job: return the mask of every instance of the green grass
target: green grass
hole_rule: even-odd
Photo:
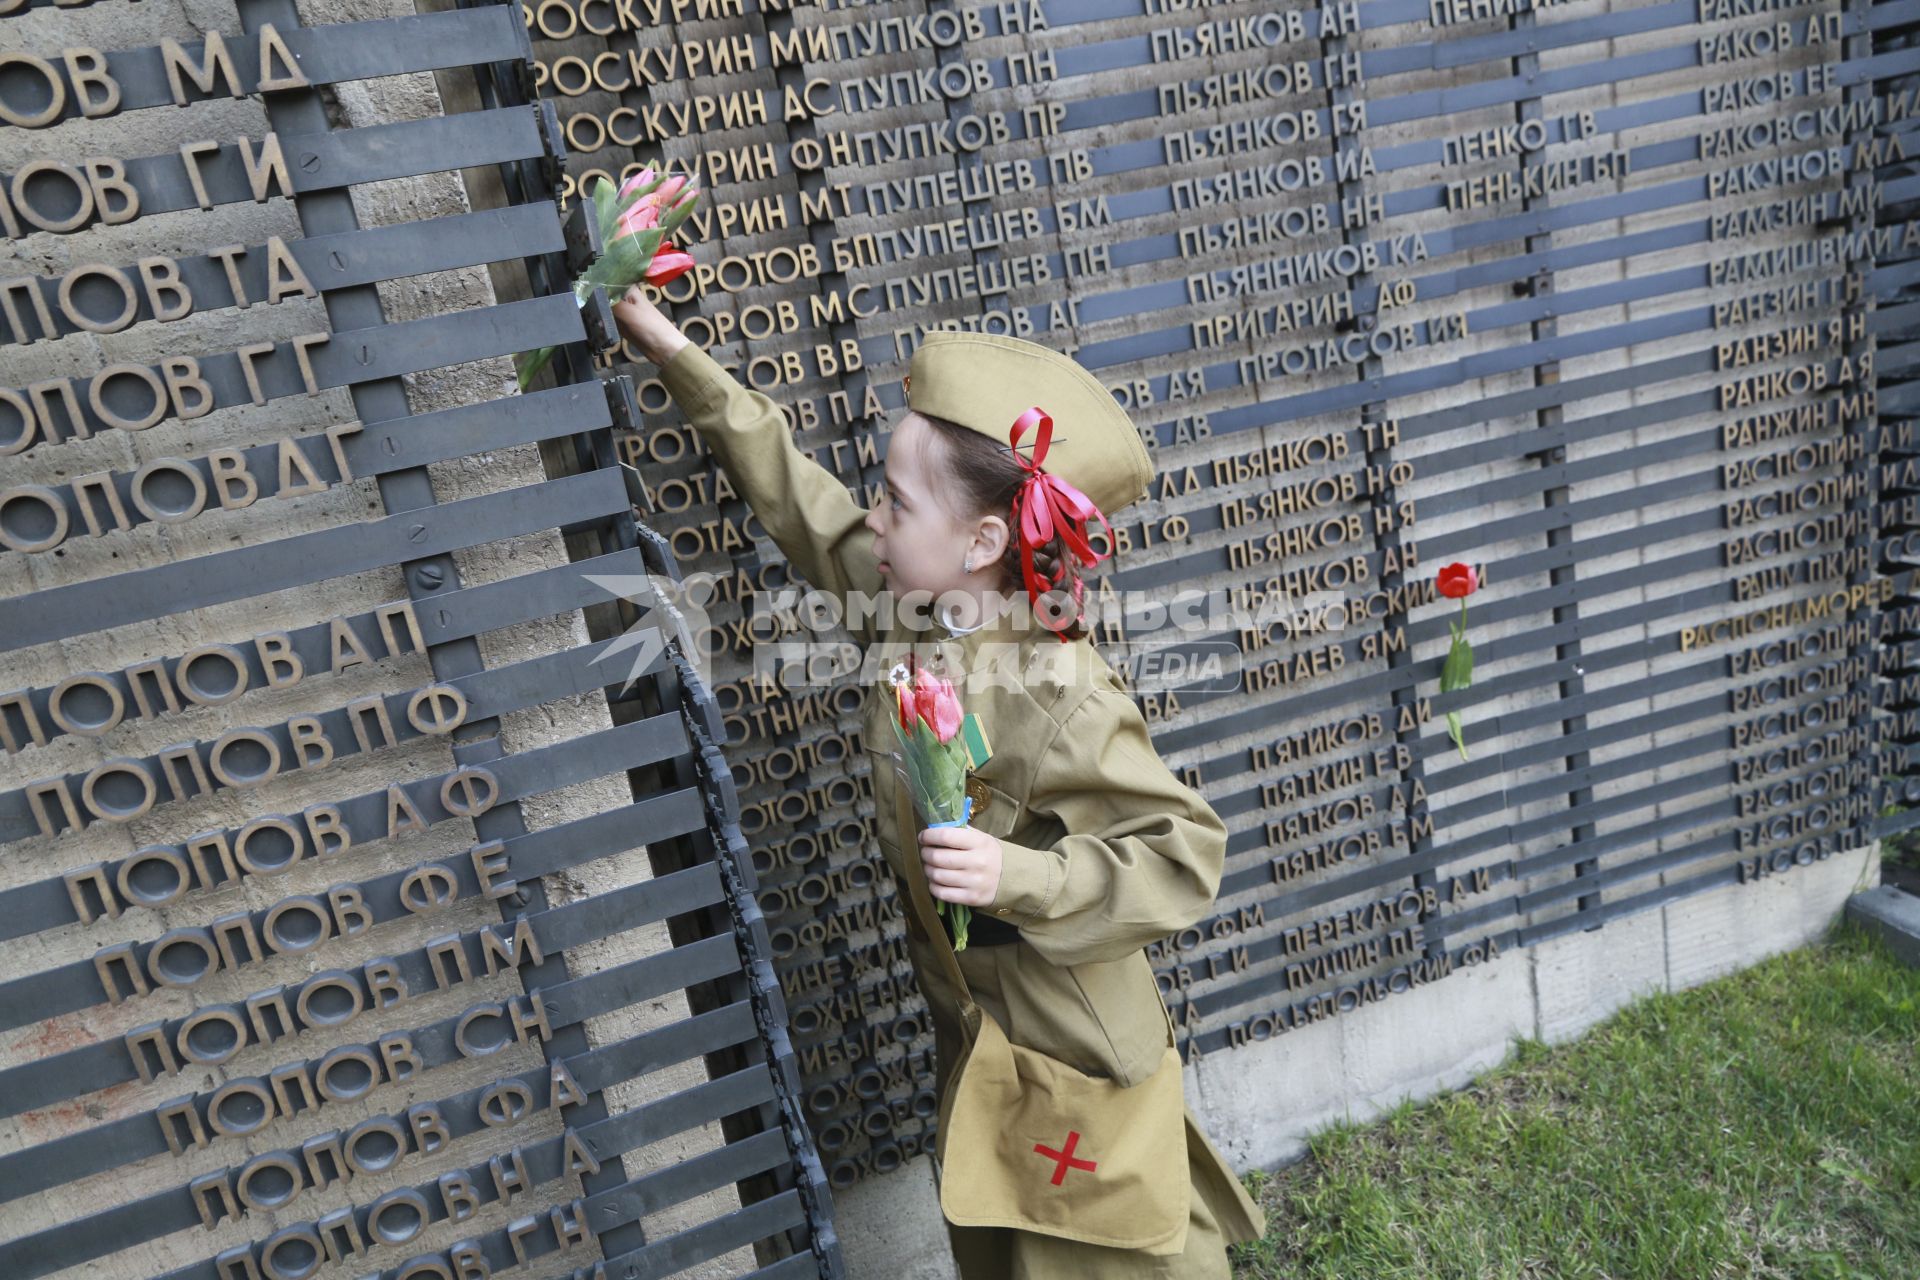
[[[1901,966],[1882,946],[1842,923],[1828,943],[1781,956],[1716,983],[1637,1001],[1574,1043],[1555,1048],[1520,1040],[1509,1062],[1461,1090],[1418,1106],[1408,1103],[1365,1125],[1339,1125],[1313,1136],[1306,1158],[1274,1174],[1252,1173],[1246,1184],[1269,1214],[1267,1238],[1234,1250],[1236,1276],[1361,1280],[1712,1280],[1728,1276],[1794,1280],[1920,1280],[1920,973]]]

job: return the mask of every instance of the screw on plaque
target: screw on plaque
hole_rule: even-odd
[[[415,580],[423,589],[437,589],[444,584],[445,578],[443,569],[439,565],[428,564],[420,567],[415,573]]]

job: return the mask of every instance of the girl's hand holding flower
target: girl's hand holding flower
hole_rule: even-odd
[[[994,836],[969,826],[927,827],[919,834],[919,851],[932,896],[941,901],[971,907],[988,907],[994,899],[1001,871],[1003,852],[1000,841]]]
[[[625,339],[644,357],[657,366],[663,366],[689,341],[681,330],[645,294],[640,285],[634,284],[612,308],[616,323]]]

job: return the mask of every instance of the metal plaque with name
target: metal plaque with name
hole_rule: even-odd
[[[699,265],[662,292],[686,334],[787,409],[797,443],[871,505],[914,345],[937,327],[1025,337],[1076,355],[1132,414],[1158,471],[1149,499],[1124,513],[1096,571],[1097,645],[1130,678],[1159,750],[1232,829],[1216,913],[1150,949],[1189,1061],[1406,995],[1506,952],[1855,851],[1912,820],[1882,808],[1912,798],[1915,446],[1903,357],[1915,246],[1910,15],[1891,3],[1346,0],[1290,6],[1151,0],[812,5],[773,0],[539,0],[526,6],[539,92],[557,108],[568,154],[564,196],[660,157],[697,172],[714,194],[685,237]],[[715,689],[816,1134],[835,1186],[895,1168],[932,1144],[931,1033],[907,963],[898,895],[874,844],[855,685],[770,681],[754,669],[751,602],[802,587],[634,351],[608,366],[635,379],[643,421],[619,445],[641,473],[652,522],[688,567],[709,574]],[[1458,560],[1481,573],[1466,619],[1477,662],[1470,689],[1438,688],[1458,604],[1435,593],[1435,570]]]
[[[616,456],[615,426],[638,421],[630,380],[598,378],[587,361],[612,328],[604,296],[579,307],[564,289],[593,244],[558,206],[560,124],[532,92],[533,55],[518,6],[487,3],[425,11],[242,0],[219,12],[124,3],[0,5],[0,221],[10,252],[0,294],[0,917],[8,958],[0,982],[0,1275],[282,1280],[348,1274],[394,1280],[627,1280],[726,1270],[768,1278],[842,1275],[826,1175],[813,1143],[715,701],[663,610],[681,571],[667,542],[633,518],[640,481]],[[509,358],[544,345],[561,349],[550,386],[518,395]]]

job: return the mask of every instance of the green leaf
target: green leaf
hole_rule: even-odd
[[[550,345],[516,357],[518,391],[525,392],[533,380],[549,361],[557,348]]]
[[[943,903],[950,911],[953,924],[954,940],[954,949],[956,952],[966,949],[971,909],[963,904]]]
[[[1470,687],[1471,682],[1473,659],[1471,643],[1457,633],[1444,663],[1439,685],[1441,692],[1450,692]]]
[[[690,193],[683,192],[682,198],[671,208],[661,220],[660,226],[664,233],[669,235],[679,227],[694,210],[702,194],[696,189]]]
[[[611,241],[621,211],[617,187],[603,176],[598,179],[592,193],[595,216],[603,246]]]
[[[956,740],[941,744],[931,727],[915,716],[910,731],[899,731],[897,717],[893,718],[896,734],[902,741],[902,754],[917,810],[929,821],[944,821],[959,818],[964,806],[965,784],[965,758],[963,750],[956,750]]]
[[[1458,712],[1448,711],[1445,716],[1450,735],[1463,761],[1469,758],[1464,741],[1461,721]]]
[[[611,241],[601,256],[585,274],[591,282],[624,291],[626,287],[643,279],[653,257],[664,237],[657,227]]]

